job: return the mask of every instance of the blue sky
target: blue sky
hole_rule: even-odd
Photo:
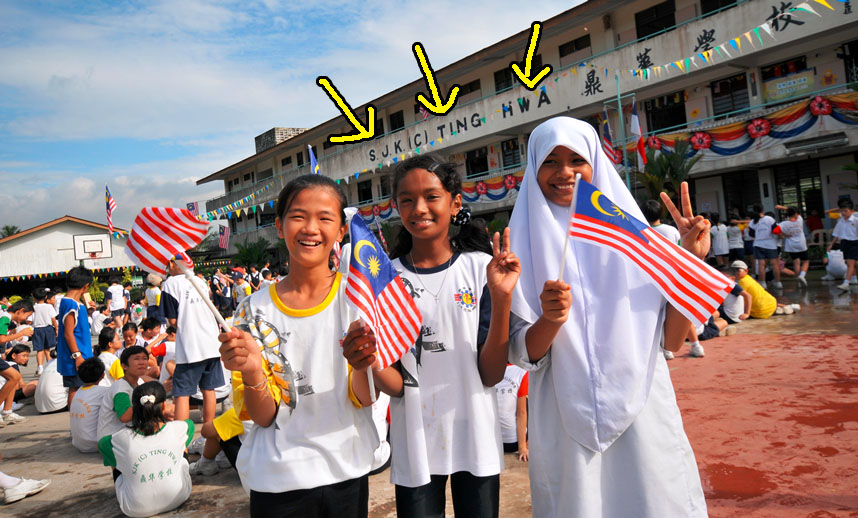
[[[311,127],[338,114],[335,108],[314,81],[318,75],[328,75],[352,105],[358,105],[420,77],[410,44],[421,40],[434,67],[439,68],[580,3],[554,0],[526,4],[509,0],[459,2],[286,0],[210,1],[0,1],[0,221],[0,225],[12,224],[25,228],[68,214],[105,223],[103,189],[107,182],[118,204],[113,223],[127,228],[142,206],[181,206],[188,201],[200,201],[222,194],[222,185],[195,186],[196,180],[254,153],[253,137],[275,126]]]

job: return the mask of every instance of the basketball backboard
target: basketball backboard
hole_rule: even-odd
[[[112,258],[112,244],[109,234],[93,234],[91,235],[73,235],[74,245],[74,256],[75,260]]]

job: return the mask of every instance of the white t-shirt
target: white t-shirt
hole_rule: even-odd
[[[66,407],[68,400],[68,388],[63,386],[63,377],[58,372],[56,359],[52,359],[45,367],[39,379],[35,394],[35,405],[38,412],[45,413],[57,411]]]
[[[102,408],[102,402],[105,394],[110,389],[106,387],[94,385],[81,388],[76,392],[69,409],[71,438],[73,446],[83,453],[97,452],[98,430],[99,414]]]
[[[674,226],[667,224],[662,223],[651,228],[655,229],[654,230],[675,244],[679,245],[681,237],[679,231]]]
[[[831,250],[827,252],[828,260],[826,267],[826,272],[833,277],[838,278],[845,278],[848,268],[843,256],[843,252],[840,250]]]
[[[104,392],[102,402],[102,407],[99,412],[98,421],[98,437],[103,437],[107,435],[111,435],[123,429],[127,428],[127,423],[123,423],[116,414],[114,407],[114,399],[117,394],[124,393],[128,395],[129,403],[133,388],[125,378],[121,378]]]
[[[769,216],[763,216],[755,224],[752,219],[748,224],[749,227],[754,230],[754,247],[757,247],[767,249],[777,249],[777,239],[773,236],[771,232],[776,220]]]
[[[64,294],[57,294],[54,299],[54,307],[58,314],[61,301],[64,296]]]
[[[728,244],[729,249],[735,249],[744,248],[744,245],[742,231],[738,226],[730,226],[727,228]]]
[[[400,359],[404,384],[403,396],[391,400],[391,446],[394,453],[391,466],[391,483],[415,488],[430,482],[430,475],[446,475],[465,470],[478,477],[497,475],[503,468],[503,456],[495,390],[482,384],[478,369],[478,344],[484,339],[490,317],[490,306],[484,298],[488,295],[486,267],[492,257],[483,253],[473,252],[455,255],[448,269],[447,264],[415,273],[400,257],[392,262],[411,293],[423,317],[421,334],[411,351]]]
[[[33,326],[35,328],[39,328],[52,326],[52,319],[59,315],[53,305],[45,303],[38,303],[34,305],[34,312],[32,320]]]
[[[216,320],[199,294],[184,275],[170,276],[163,284],[162,298],[165,318],[177,320],[176,359],[177,364],[187,364],[199,362],[211,358],[219,357],[219,350],[220,344],[217,339],[219,328]],[[204,289],[203,293],[208,293],[208,288],[203,281],[195,277],[194,282]]]
[[[837,223],[833,231],[832,235],[842,240],[846,240],[853,241],[858,240],[858,213],[853,213],[849,219],[840,218]]]
[[[711,244],[714,255],[725,255],[729,254],[728,227],[722,223],[711,227],[710,231],[712,238],[712,242]]]
[[[503,378],[495,387],[497,397],[498,411],[502,440],[506,444],[517,443],[517,406],[519,397],[527,397],[527,371],[516,365],[508,365]]]
[[[98,448],[105,460],[105,465],[113,465],[122,473],[115,481],[116,496],[122,513],[132,517],[148,517],[177,508],[189,498],[192,487],[188,463],[183,456],[184,450],[194,435],[194,425],[190,420],[169,422],[153,435],[145,436],[127,428],[100,440]]]
[[[234,288],[235,290],[235,296],[237,304],[241,303],[244,299],[252,293],[252,289],[250,284],[246,281],[240,284],[237,281]]]
[[[110,295],[109,309],[112,311],[120,310],[125,308],[125,302],[124,298],[125,291],[123,287],[119,284],[115,284],[110,286],[107,290]]]
[[[171,376],[167,369],[167,364],[170,360],[175,361],[176,351],[176,346],[174,341],[164,341],[165,353],[161,362],[161,368],[159,376],[159,382],[163,385]],[[224,379],[231,379],[231,375]]]
[[[284,403],[280,404],[274,422],[266,427],[255,425],[247,434],[239,451],[236,466],[244,486],[250,490],[275,493],[323,486],[361,477],[370,471],[379,442],[370,407],[357,409],[350,399],[348,363],[343,356],[340,343],[350,323],[359,317],[347,303],[344,278],[338,273],[332,290],[323,302],[316,307],[304,310],[294,310],[285,306],[272,287],[252,294],[235,312],[235,325],[262,320],[279,334],[279,351],[291,365],[298,394],[296,409],[292,410]]]
[[[784,249],[787,252],[801,252],[807,250],[807,246],[806,237],[804,233],[804,223],[802,217],[799,215],[795,221],[789,220],[782,221],[779,225],[785,240]]]
[[[387,418],[391,397],[383,392],[378,394],[376,402],[372,406],[372,416],[379,438],[379,445],[374,454],[374,460],[371,469],[373,471],[383,466],[388,460],[391,454],[390,445],[387,440],[389,425]]]
[[[116,355],[108,351],[103,351],[98,357],[104,365],[105,371],[104,376],[98,385],[104,387],[111,387],[116,381],[124,376],[124,371]]]
[[[97,311],[92,314],[91,325],[91,335],[95,337],[99,336],[105,325],[108,320],[112,320],[111,317],[103,315],[101,312]],[[93,342],[94,344],[97,340]]]
[[[159,287],[150,287],[145,291],[146,302],[147,306],[159,306],[160,302],[161,291]]]
[[[724,313],[733,321],[737,322],[741,319],[738,317],[744,313],[744,299],[741,295],[743,290],[738,283],[735,283],[730,294],[729,293],[723,303]]]

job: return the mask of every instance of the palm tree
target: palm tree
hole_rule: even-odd
[[[243,243],[235,243],[237,252],[232,259],[233,264],[245,266],[263,264],[268,255],[267,251],[273,244],[264,238],[260,238],[250,243],[246,237]]]
[[[21,230],[18,226],[12,225],[4,225],[0,230],[0,237],[7,237],[21,232]]]
[[[643,172],[636,172],[635,175],[638,181],[645,186],[651,199],[660,200],[660,193],[665,192],[674,200],[678,197],[681,183],[687,180],[691,170],[701,158],[699,154],[691,158],[687,157],[691,143],[686,140],[676,140],[672,153],[660,152],[653,149],[647,149],[647,163]],[[663,215],[667,212],[663,210]]]

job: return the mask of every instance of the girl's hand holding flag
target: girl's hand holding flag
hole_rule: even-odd
[[[377,352],[375,335],[370,327],[365,325],[361,320],[356,320],[351,323],[347,333],[342,342],[343,354],[354,371],[363,372],[372,367],[376,362],[376,352]]]

